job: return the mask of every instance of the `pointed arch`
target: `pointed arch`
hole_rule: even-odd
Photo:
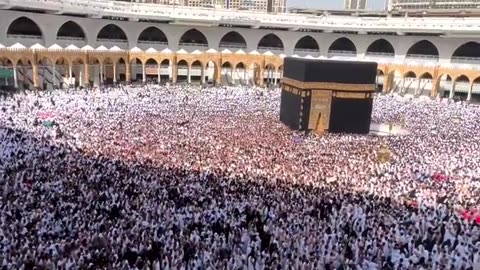
[[[480,57],[480,43],[471,41],[473,42],[468,42],[463,44],[456,49],[453,54],[451,60],[451,62],[456,63],[468,63],[477,62]]]
[[[149,58],[145,63],[145,65],[153,66],[157,66],[158,65],[158,61],[157,60],[153,58]]]
[[[222,68],[232,68],[232,64],[229,62],[227,61],[222,64]]]
[[[453,79],[453,86],[452,88],[453,92],[449,92],[449,97],[454,99],[457,100],[463,100],[467,99],[468,94],[471,84],[469,77],[465,75],[461,75]]]
[[[403,77],[406,78],[413,78],[413,79],[417,78],[416,74],[412,71],[409,71],[405,73]]]
[[[456,77],[454,80],[455,83],[460,82],[466,82],[470,83],[470,79],[467,77],[469,76],[463,75]]]
[[[163,31],[156,27],[152,26],[143,30],[140,34],[137,40],[139,44],[144,43],[168,44],[168,39]]]
[[[43,34],[38,24],[31,19],[24,16],[23,16],[14,20],[8,27],[7,32],[7,36],[26,36],[43,37]]]
[[[241,62],[237,63],[237,64],[235,68],[236,69],[246,69],[246,65],[242,62]]]
[[[127,37],[123,29],[118,26],[114,24],[108,24],[101,29],[97,35],[97,41],[106,40],[123,41],[127,41]]]
[[[296,51],[315,52],[319,52],[319,46],[317,41],[312,37],[308,35],[299,39],[296,44],[294,50]]]
[[[436,46],[431,42],[427,40],[421,40],[416,43],[410,47],[407,53],[406,57],[409,58],[423,57],[437,59],[439,58],[439,52]]]
[[[67,21],[58,29],[57,34],[57,40],[60,39],[74,39],[85,40],[85,33],[81,26],[75,22],[71,21]]]
[[[191,29],[187,31],[180,37],[179,44],[180,47],[185,46],[193,46],[208,47],[208,41],[205,35],[200,31],[196,29]]]
[[[350,39],[345,37],[341,37],[334,41],[329,47],[329,55],[340,54],[346,54],[350,55],[354,54],[354,56],[357,52],[357,49],[354,43]]]
[[[270,49],[279,50],[283,50],[284,48],[284,44],[282,40],[276,35],[274,34],[268,34],[264,36],[261,39],[258,44],[257,49],[264,49],[268,50]]]
[[[199,60],[194,60],[196,61],[192,62],[191,66],[193,67],[194,66],[203,68],[203,63]]]
[[[222,37],[219,44],[219,48],[237,48],[246,49],[247,47],[246,41],[244,37],[236,31],[230,31]]]
[[[432,74],[428,72],[424,72],[423,74],[420,74],[418,78],[424,80],[429,80],[433,79],[433,75]]]
[[[366,53],[366,55],[382,55],[393,56],[395,55],[395,51],[393,45],[388,41],[384,39],[378,39],[371,43],[368,47]]]
[[[162,67],[169,67],[170,65],[170,60],[168,59],[163,59],[160,64]]]

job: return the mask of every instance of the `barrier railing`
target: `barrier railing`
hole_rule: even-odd
[[[396,55],[393,53],[376,52],[369,52],[367,51],[365,55],[369,57],[393,57]]]
[[[451,62],[451,63],[462,64],[480,64],[480,57],[452,57]]]
[[[113,43],[125,43],[129,42],[127,40],[119,39],[107,39],[99,38],[98,37],[97,42]]]
[[[61,36],[57,37],[57,40],[66,41],[85,41],[85,38],[81,37],[66,37]]]
[[[208,44],[200,43],[179,43],[179,46],[182,47],[208,47]]]
[[[438,60],[439,58],[439,56],[437,55],[431,55],[413,54],[407,54],[406,57],[408,59],[429,60]]]
[[[278,47],[268,47],[258,46],[257,49],[261,51],[266,51],[279,52],[283,52],[284,48]]]
[[[329,50],[328,52],[328,56],[353,56],[353,57],[357,55],[357,52],[353,51],[336,50]]]
[[[138,44],[151,45],[168,45],[168,43],[163,41],[150,41],[140,40],[139,39]]]
[[[299,48],[295,48],[294,50],[294,54],[296,52],[305,53],[303,52],[308,53],[318,53],[321,51],[318,49],[311,49]]]
[[[23,35],[17,34],[19,35],[15,34],[9,34],[8,33],[7,38],[20,39],[30,39],[41,40],[42,38],[42,36],[32,35]]]
[[[241,43],[227,42],[222,42],[219,44],[219,48],[228,48],[241,49],[245,49],[247,48],[246,44]]]

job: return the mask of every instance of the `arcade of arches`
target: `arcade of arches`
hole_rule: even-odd
[[[47,89],[46,85],[56,86],[60,85],[93,86],[105,84],[156,81],[169,81],[173,83],[182,82],[194,83],[231,84],[242,83],[259,85],[276,84],[281,81],[283,66],[283,57],[272,55],[230,54],[214,53],[185,54],[173,53],[153,53],[126,51],[79,51],[19,50],[0,49],[0,69],[9,69],[13,71],[11,78],[0,78],[0,86],[9,85],[16,88]],[[385,92],[396,91],[400,93],[411,93],[416,95],[441,96],[453,98],[457,96],[463,96],[468,100],[475,96],[480,96],[480,75],[477,70],[457,69],[444,68],[440,66],[413,66],[393,64],[379,64],[377,82],[379,89]]]

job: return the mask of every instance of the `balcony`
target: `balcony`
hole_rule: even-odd
[[[80,48],[86,45],[87,45],[86,42],[85,38],[79,37],[57,37],[57,39],[56,43],[61,46],[64,47],[66,47],[72,44]]]
[[[437,55],[430,55],[412,54],[407,54],[406,57],[407,60],[414,60],[420,62],[436,62],[439,60],[439,56]]]
[[[22,44],[27,47],[29,47],[37,43],[43,44],[43,40],[42,36],[32,35],[7,35],[7,42],[5,43],[9,43],[14,44],[18,42],[18,43]]]
[[[452,56],[451,63],[458,64],[468,64],[479,65],[480,63],[480,57],[453,57]]]
[[[246,44],[242,43],[230,42],[222,42],[219,44],[219,48],[222,49],[247,49]]]
[[[275,47],[265,47],[259,46],[257,49],[259,53],[264,53],[268,51],[272,52],[273,54],[278,55],[284,53],[284,49],[283,48]]]
[[[356,57],[357,55],[356,51],[351,51],[333,50],[329,50],[328,52],[328,56],[329,58],[334,57],[349,58]]]
[[[294,54],[298,55],[302,57],[309,55],[316,57],[320,55],[320,51],[317,49],[311,49],[297,48],[295,49],[294,50]]]
[[[164,49],[168,47],[168,43],[167,42],[159,41],[153,41],[139,40],[137,45],[140,49],[145,50],[152,48],[159,50],[160,50]]]
[[[127,40],[119,39],[97,39],[97,46],[103,45],[104,46],[108,48],[110,48],[116,46],[122,49],[128,49],[128,42]]]
[[[365,58],[376,59],[374,60],[389,58],[394,58],[395,56],[395,54],[393,53],[375,52],[366,52],[365,56],[367,57]]]

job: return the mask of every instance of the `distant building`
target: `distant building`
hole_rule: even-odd
[[[167,5],[183,5],[184,0],[116,0],[119,1],[127,2],[142,3],[149,3]]]
[[[120,1],[132,2],[145,3],[151,3],[169,5],[177,5],[195,7],[210,7],[232,9],[249,10],[263,12],[275,13],[279,13],[286,12],[286,0],[117,0]]]
[[[480,8],[480,1],[476,0],[391,0],[391,7],[395,10],[408,10],[429,9],[471,9]]]
[[[367,6],[367,0],[345,0],[344,3],[344,8],[350,10],[365,10]]]

